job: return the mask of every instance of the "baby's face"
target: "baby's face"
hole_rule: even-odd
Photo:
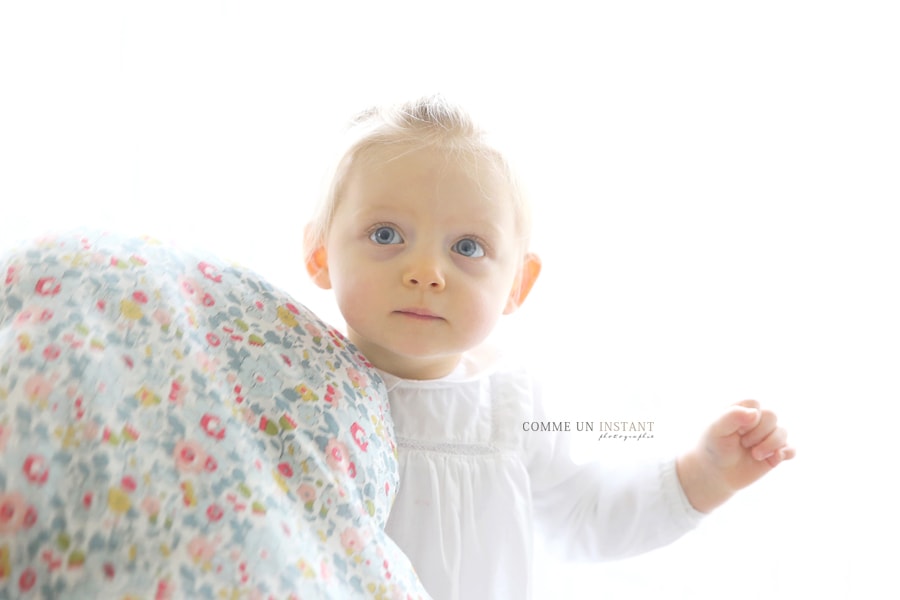
[[[396,147],[372,149],[352,168],[341,194],[327,239],[327,275],[348,326],[348,336],[375,366],[406,379],[430,379],[446,375],[456,366],[462,353],[484,341],[506,308],[523,254],[516,237],[516,222],[508,185],[488,163],[472,158],[450,159],[438,149],[405,150]]]

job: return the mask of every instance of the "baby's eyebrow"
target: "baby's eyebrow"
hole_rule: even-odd
[[[465,229],[470,230],[473,234],[477,234],[495,238],[503,236],[504,231],[492,221],[488,220],[476,220],[461,224],[460,229]]]
[[[389,215],[404,214],[410,212],[396,206],[386,205],[367,205],[359,208],[351,214],[356,218],[373,218],[387,214]]]

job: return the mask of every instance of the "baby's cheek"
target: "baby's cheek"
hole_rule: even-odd
[[[471,303],[466,313],[468,317],[465,321],[469,324],[470,334],[473,338],[477,338],[479,342],[488,336],[497,324],[505,306],[505,298],[502,304],[498,304],[496,296],[483,297],[477,302]]]
[[[375,304],[380,300],[378,288],[376,284],[364,277],[360,277],[347,281],[342,281],[335,288],[338,304],[345,319],[349,322],[364,319],[377,312]]]

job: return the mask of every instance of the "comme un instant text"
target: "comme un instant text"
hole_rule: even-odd
[[[524,421],[522,425],[523,431],[530,432],[569,432],[573,431],[584,432],[595,432],[636,433],[653,432],[654,421],[535,421]]]

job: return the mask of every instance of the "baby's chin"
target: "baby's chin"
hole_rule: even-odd
[[[376,368],[401,378],[422,380],[437,379],[451,374],[460,362],[462,357],[462,352],[437,354],[416,352],[407,348],[400,352],[392,352],[378,353],[374,359],[364,353],[366,357]]]

